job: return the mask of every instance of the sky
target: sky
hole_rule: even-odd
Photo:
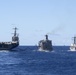
[[[49,40],[52,40],[53,45],[69,45],[73,42],[73,38],[76,34],[76,0],[0,0],[0,39],[1,43],[3,41],[11,41],[11,39],[13,35],[12,33],[14,32],[13,29],[15,27],[19,28],[18,29],[18,31],[17,31],[19,34],[20,45],[38,45],[38,42],[41,40],[45,39],[45,36],[48,32]]]

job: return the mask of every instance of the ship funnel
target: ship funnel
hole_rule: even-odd
[[[45,35],[46,39],[47,41],[48,39],[48,35]]]

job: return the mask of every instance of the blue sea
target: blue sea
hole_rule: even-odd
[[[0,75],[76,75],[76,53],[74,50],[73,52],[69,50],[69,46],[53,46],[53,50],[52,52],[48,52],[38,51],[38,47],[34,46],[20,46],[11,51],[0,51]]]

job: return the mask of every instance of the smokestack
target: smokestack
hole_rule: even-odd
[[[48,35],[45,35],[46,39],[47,41],[48,39]]]

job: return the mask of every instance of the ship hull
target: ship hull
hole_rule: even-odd
[[[13,43],[9,44],[3,44],[5,43],[1,44],[0,45],[0,50],[11,50],[15,48],[19,45],[18,43],[14,43],[13,45]]]
[[[52,41],[48,40],[46,41],[40,41],[39,44],[39,49],[43,50],[47,51],[45,50],[52,51],[53,50],[52,45]]]

